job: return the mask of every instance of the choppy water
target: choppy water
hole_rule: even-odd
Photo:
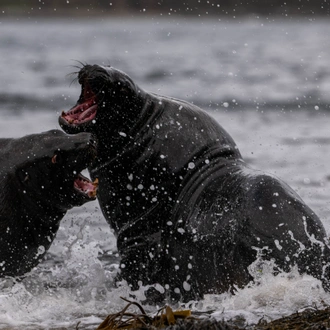
[[[312,21],[304,18],[300,21],[255,19],[226,21],[151,17],[144,19],[77,18],[70,20],[8,20],[0,18],[0,72],[2,80],[0,86],[0,137],[14,137],[58,127],[57,122],[58,113],[73,106],[79,94],[79,86],[70,83],[74,77],[66,75],[76,70],[77,61],[110,64],[127,72],[140,86],[152,91],[185,99],[208,109],[236,141],[244,157],[254,166],[280,176],[294,188],[321,218],[330,234],[330,135],[329,124],[330,56],[330,22],[321,19]],[[93,328],[107,313],[119,311],[125,304],[118,296],[128,297],[128,287],[113,288],[113,280],[118,264],[115,238],[99,211],[97,201],[69,211],[45,260],[21,282],[10,279],[0,280],[0,328],[47,328],[74,327],[79,320],[84,328]],[[307,276],[300,276],[293,272],[275,277],[265,272],[256,284],[239,291],[235,296],[228,294],[207,296],[192,308],[199,310],[214,310],[213,315],[218,318],[243,317],[250,323],[262,317],[270,319],[286,315],[311,305],[321,306],[324,302],[330,304],[330,294],[324,292],[317,280]],[[149,307],[151,312],[157,308]]]

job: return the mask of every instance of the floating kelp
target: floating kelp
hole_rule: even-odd
[[[286,317],[269,322],[262,320],[256,325],[246,326],[236,325],[234,321],[225,321],[217,320],[211,317],[197,317],[189,310],[183,310],[173,311],[171,307],[166,306],[159,310],[155,316],[148,315],[139,303],[122,298],[129,303],[120,312],[108,315],[104,321],[99,326],[96,330],[156,330],[160,329],[173,330],[241,330],[245,329],[248,330],[325,330],[330,329],[330,306],[322,310],[314,308],[308,308],[302,312],[298,312]],[[139,309],[139,313],[133,313],[128,311],[133,305]]]
[[[160,329],[175,330],[195,330],[199,329],[208,330],[237,330],[242,329],[223,321],[219,321],[213,318],[207,317],[197,317],[193,316],[190,310],[181,310],[173,311],[170,306],[166,306],[160,309],[154,317],[147,315],[144,309],[139,303],[122,298],[129,303],[120,312],[108,315],[104,321],[99,326],[96,330],[134,330],[156,330]],[[140,313],[136,313],[128,312],[128,309],[133,306],[138,307]]]
[[[152,317],[146,314],[145,310],[143,308],[139,303],[121,298],[129,303],[125,306],[123,310],[117,313],[108,315],[104,321],[103,321],[96,330],[130,329],[162,329],[168,326],[176,324],[178,320],[186,319],[191,317],[191,310],[185,310],[173,311],[170,306],[166,306],[159,310],[156,316]],[[141,313],[132,313],[127,310],[132,306],[137,306]]]

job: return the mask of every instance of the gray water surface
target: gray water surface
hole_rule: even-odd
[[[79,97],[80,87],[73,81],[76,76],[69,74],[79,70],[81,63],[112,65],[128,73],[136,83],[144,89],[194,102],[211,113],[234,138],[247,162],[255,167],[277,175],[293,187],[321,218],[330,234],[330,132],[329,128],[330,52],[330,22],[324,19],[293,21],[259,19],[222,21],[217,19],[201,20],[195,19],[150,17],[145,19],[110,18],[47,20],[36,18],[28,20],[0,20],[0,72],[2,80],[0,87],[0,137],[15,137],[59,127],[56,120],[61,111],[71,108]],[[93,202],[72,210],[66,216],[45,261],[37,267],[21,282],[10,279],[0,280],[0,328],[39,328],[74,327],[79,319],[85,328],[92,327],[109,313],[118,311],[126,304],[120,300],[119,295],[128,297],[130,290],[124,282],[118,289],[112,285],[119,263],[115,238],[101,214],[97,202]],[[214,310],[213,316],[220,318],[243,316],[247,322],[256,322],[262,317],[270,319],[289,314],[310,305],[322,306],[322,302],[330,303],[330,295],[324,292],[318,281],[307,276],[299,276],[295,271],[275,277],[266,271],[258,280],[258,284],[239,290],[237,294],[210,295],[192,307],[197,310]],[[143,299],[143,289],[136,296]],[[156,312],[156,307],[149,307],[150,312]]]

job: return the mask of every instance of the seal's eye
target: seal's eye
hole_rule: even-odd
[[[124,87],[123,86],[120,90],[121,94],[122,93],[128,94],[129,92],[128,88]]]
[[[56,152],[51,159],[51,163],[54,164],[60,163],[62,159],[61,155],[57,152]]]
[[[56,154],[52,157],[51,161],[54,165],[57,161],[57,154]]]
[[[125,82],[118,81],[117,84],[117,88],[115,88],[116,91],[122,94],[128,94],[130,91],[130,89]]]
[[[123,95],[124,94],[125,96],[131,94],[132,90],[131,87],[126,84],[124,85],[125,84],[121,84],[119,87],[119,93]]]

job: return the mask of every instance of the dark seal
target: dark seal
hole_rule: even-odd
[[[205,112],[196,106],[183,101],[146,92],[138,86],[124,73],[111,67],[85,65],[79,73],[79,81],[82,86],[82,93],[76,105],[69,111],[61,115],[59,121],[62,128],[69,133],[87,131],[94,134],[98,142],[98,158],[89,169],[92,177],[100,180],[98,198],[103,214],[117,235],[117,245],[121,258],[121,275],[135,290],[141,285],[158,283],[157,290],[164,295],[168,294],[174,299],[188,300],[201,298],[205,293],[219,293],[246,285],[252,278],[248,267],[256,260],[274,260],[274,272],[289,271],[296,264],[300,272],[310,274],[322,281],[325,288],[329,289],[329,250],[323,225],[315,214],[290,187],[275,177],[249,168],[243,160],[234,141],[222,127]]]
[[[15,139],[8,138],[0,140],[0,238],[0,276],[16,276],[21,275],[29,271],[38,264],[50,246],[56,234],[60,222],[67,210],[75,206],[79,206],[96,198],[97,179],[94,183],[79,173],[92,162],[96,154],[95,144],[91,138],[91,133],[82,133],[70,136],[56,129],[39,134],[29,135]]]

